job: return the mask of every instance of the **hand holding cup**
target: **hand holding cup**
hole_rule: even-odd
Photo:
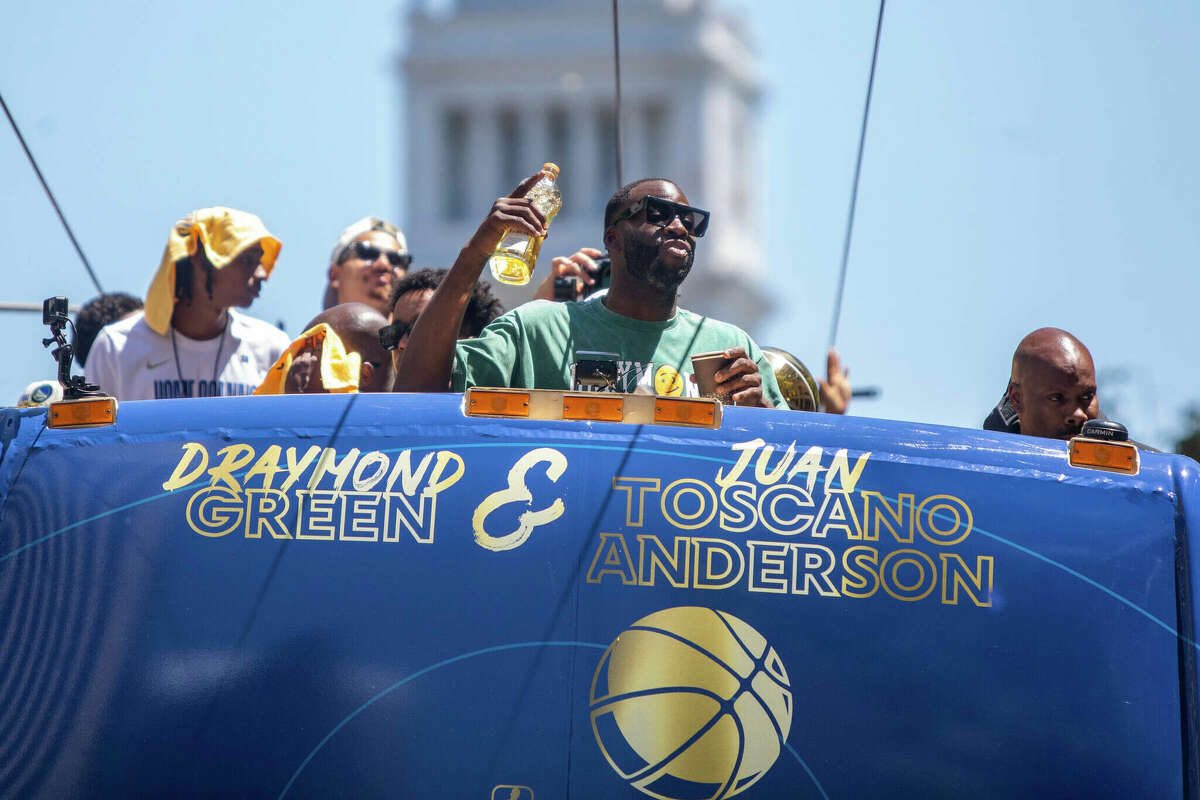
[[[768,407],[762,393],[761,378],[757,364],[749,358],[744,348],[739,346],[721,350],[692,355],[693,376],[692,381],[696,383],[701,396],[712,397],[727,405]]]

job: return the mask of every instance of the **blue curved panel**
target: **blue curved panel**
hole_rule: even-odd
[[[116,427],[71,432],[45,429],[40,411],[0,415],[0,792],[6,796],[501,797],[848,797],[1184,796],[1195,767],[1194,597],[1196,464],[1180,457],[1146,454],[1137,477],[1071,468],[1063,443],[933,426],[731,408],[720,431],[611,424],[468,419],[461,412],[461,395],[359,395],[123,403]]]

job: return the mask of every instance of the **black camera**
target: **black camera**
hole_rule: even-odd
[[[595,260],[599,269],[592,275],[596,283],[589,287],[584,287],[583,296],[585,297],[595,292],[609,287],[611,283],[611,259],[606,255]]]
[[[573,301],[586,298],[597,291],[607,288],[611,282],[611,259],[606,255],[596,259],[597,269],[592,275],[594,282],[591,286],[585,284],[578,278],[567,276],[559,276],[554,279],[554,300],[559,301]]]
[[[49,326],[61,326],[67,323],[69,310],[67,297],[58,296],[45,299],[43,303],[43,324]]]
[[[579,279],[567,276],[559,276],[554,278],[554,299],[557,301],[564,301],[568,302],[576,300],[579,295]]]
[[[43,347],[53,347],[52,355],[58,364],[58,380],[64,391],[64,397],[69,400],[97,396],[104,396],[96,385],[88,384],[83,376],[71,376],[71,367],[74,356],[74,346],[65,338],[65,327],[70,324],[68,298],[61,296],[44,299],[43,306],[43,323],[51,328],[51,336],[42,340]]]

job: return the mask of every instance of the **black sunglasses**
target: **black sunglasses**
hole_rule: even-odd
[[[631,204],[613,218],[613,224],[624,219],[630,218],[645,209],[646,222],[661,227],[665,227],[678,217],[686,231],[695,238],[704,237],[709,223],[710,213],[705,210],[680,204],[663,198],[652,196],[646,196]]]
[[[406,269],[413,263],[411,254],[393,250],[386,251],[374,244],[368,242],[358,241],[352,243],[343,253],[342,261],[344,261],[348,252],[353,251],[354,255],[366,261],[373,263],[379,258],[381,254],[385,255],[393,268]]]
[[[405,323],[399,322],[390,324],[380,328],[378,334],[380,343],[383,348],[387,350],[394,350],[398,347],[399,343],[409,336],[415,324],[415,321],[410,323]]]

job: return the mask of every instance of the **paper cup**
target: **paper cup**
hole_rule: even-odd
[[[732,404],[732,397],[727,394],[717,395],[715,375],[729,360],[722,350],[692,355],[691,362],[699,393],[704,397],[716,398],[724,404]]]

